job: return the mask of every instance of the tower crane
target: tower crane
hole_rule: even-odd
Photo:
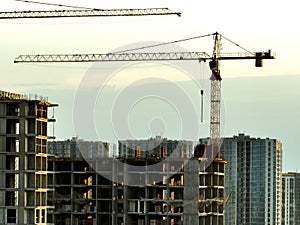
[[[42,63],[57,62],[100,62],[123,61],[151,61],[174,60],[186,60],[209,61],[209,66],[212,73],[210,78],[211,82],[210,115],[210,146],[212,156],[215,156],[220,150],[220,119],[221,97],[221,81],[222,79],[220,71],[220,60],[232,60],[255,59],[255,67],[263,67],[263,59],[275,59],[275,57],[270,50],[263,52],[251,52],[246,50],[242,52],[221,53],[221,37],[226,38],[217,32],[214,33],[206,36],[212,35],[214,39],[213,53],[209,54],[205,52],[168,52],[148,53],[150,52],[139,53],[123,52],[119,53],[97,54],[59,54],[37,55],[21,55],[15,58],[14,63],[37,63],[44,62]]]

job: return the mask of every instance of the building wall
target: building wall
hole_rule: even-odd
[[[293,174],[283,174],[282,177],[282,214],[281,212],[282,218],[282,225],[295,225],[295,203],[296,205],[295,198],[295,187],[296,189],[295,180],[295,175]]]
[[[282,194],[283,198],[282,203],[282,224],[293,224],[297,225],[300,224],[300,173],[292,172],[287,172],[289,173],[284,173],[282,176]]]
[[[296,225],[300,224],[300,173],[294,173],[295,175],[295,223]]]
[[[227,224],[234,225],[238,223],[236,221],[237,219],[238,208],[236,207],[238,203],[238,196],[240,197],[238,194],[238,177],[237,179],[239,167],[237,163],[237,143],[235,142],[223,142],[223,148],[226,149],[226,157],[227,163],[225,166],[225,170],[226,174],[225,179],[225,194],[230,196],[226,204],[224,211],[224,223]]]

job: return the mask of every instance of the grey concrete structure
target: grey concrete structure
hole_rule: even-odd
[[[48,187],[51,191],[48,192],[48,204],[55,206],[52,210],[48,212],[48,222],[58,225],[75,225],[98,224],[95,222],[99,221],[99,224],[109,224],[106,217],[106,213],[111,211],[111,207],[109,204],[112,200],[111,187],[112,183],[108,180],[98,175],[96,171],[103,168],[109,170],[109,147],[108,143],[97,141],[84,141],[77,138],[73,138],[65,141],[52,141],[48,143],[49,147],[49,151],[52,155],[49,158],[48,165],[51,172],[48,176]],[[103,184],[104,188],[102,192],[99,184]]]
[[[52,180],[48,185],[53,191],[49,199],[49,204],[55,205],[53,211],[48,213],[48,217],[57,225],[69,224],[76,225],[88,224],[93,225],[135,225],[179,225],[188,224],[223,225],[224,185],[224,167],[226,162],[221,159],[215,159],[212,163],[206,164],[207,168],[201,169],[201,162],[207,160],[203,156],[193,157],[193,142],[168,140],[160,137],[144,140],[131,140],[119,141],[119,153],[120,157],[116,158],[102,156],[95,151],[91,153],[78,154],[73,152],[85,143],[85,147],[94,143],[82,141],[78,147],[74,141],[70,151],[61,150],[49,160],[49,167],[53,172]],[[55,154],[55,143],[48,149]],[[65,141],[64,146],[72,145],[72,140]],[[67,151],[69,154],[60,154]]]
[[[47,203],[47,164],[48,152],[47,147],[48,135],[47,128],[50,121],[56,121],[48,119],[48,107],[58,106],[48,102],[47,99],[36,96],[32,98],[24,95],[4,91],[0,91],[0,224],[17,224],[21,225],[42,224],[47,224],[47,211],[50,207]]]

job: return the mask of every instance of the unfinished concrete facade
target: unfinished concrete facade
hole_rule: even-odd
[[[39,98],[29,99],[28,96],[2,91],[0,91],[0,224],[17,224],[21,225],[42,224],[47,224],[47,211],[49,207],[47,204],[47,144],[48,136],[47,132],[48,122],[48,107],[58,106],[51,104],[44,99]]]
[[[119,158],[104,158],[95,152],[87,155],[84,159],[81,154],[72,153],[77,147],[71,148],[71,158],[62,155],[51,158],[48,165],[54,172],[53,182],[48,185],[53,189],[53,193],[49,199],[49,204],[55,205],[53,212],[49,212],[48,218],[52,217],[52,222],[58,225],[66,224],[83,225],[145,225],[161,225],[196,224],[214,225],[223,224],[224,182],[224,160],[216,159],[205,168],[201,168],[201,162],[208,159],[201,157],[192,157],[193,149],[193,142],[183,141],[173,141],[156,137],[148,140],[133,140],[119,141]],[[172,155],[176,146],[178,152]]]
[[[125,166],[124,170],[126,175],[123,178],[126,184],[126,179],[136,179],[140,177],[144,180],[145,184],[136,185],[132,187],[128,186],[127,190],[133,189],[132,192],[135,193],[139,191],[135,186],[139,187],[145,195],[143,207],[144,211],[136,210],[135,213],[127,213],[124,220],[124,224],[130,224],[139,221],[138,225],[143,224],[159,225],[164,224],[173,225],[177,224],[222,225],[224,215],[223,211],[224,199],[224,187],[225,165],[226,161],[222,159],[211,159],[207,158],[208,154],[194,154],[194,148],[192,142],[188,141],[169,140],[158,136],[147,140],[133,140],[119,141],[119,160],[123,162]],[[141,205],[141,200],[137,198],[130,200],[132,205]],[[159,165],[152,169],[151,164]],[[133,168],[133,172],[126,168]],[[140,166],[145,167],[144,171]],[[128,166],[132,165],[135,167]]]
[[[65,141],[57,141],[49,142],[49,152],[52,154],[48,161],[49,171],[52,171],[52,174],[48,176],[48,187],[51,191],[48,194],[48,204],[54,206],[53,210],[48,211],[48,222],[57,225],[87,225],[96,224],[96,220],[100,222],[97,224],[104,224],[105,218],[103,218],[103,213],[108,212],[109,208],[102,199],[106,199],[109,195],[108,189],[101,191],[97,185],[106,183],[106,181],[94,171],[97,169],[90,166],[99,159],[107,159],[109,154],[109,147],[107,143],[98,141],[84,141],[77,138],[73,138]],[[87,156],[88,162],[83,158]],[[95,164],[95,166],[101,166],[96,164]]]

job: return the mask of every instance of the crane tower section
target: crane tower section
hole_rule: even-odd
[[[210,121],[210,141],[212,152],[213,150],[212,155],[215,156],[220,150],[220,125],[221,123],[220,119],[221,113],[221,82],[222,79],[220,73],[220,64],[219,59],[221,56],[221,36],[217,33],[215,33],[214,38],[214,47],[213,52],[212,59],[209,63],[210,68],[212,72],[211,77],[211,88]]]

